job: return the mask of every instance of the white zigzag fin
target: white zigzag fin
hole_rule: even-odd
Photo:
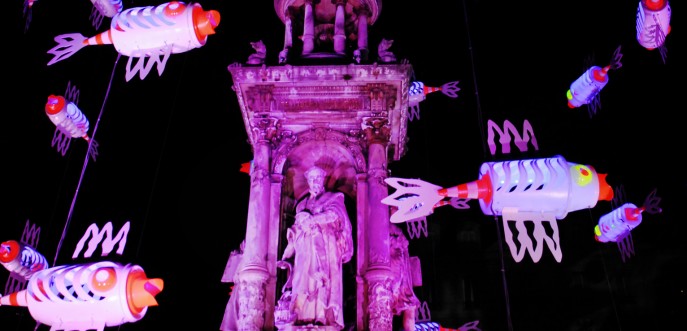
[[[158,74],[160,77],[172,52],[172,46],[169,45],[159,51],[161,52],[149,54],[146,52],[139,52],[136,54],[129,57],[126,68],[126,76],[125,74],[126,81],[130,81],[138,72],[141,79],[144,79],[148,74],[154,65],[157,64]],[[132,68],[132,63],[134,59],[137,59],[136,63]]]
[[[524,212],[520,212],[515,208],[505,207],[502,212],[503,223],[505,239],[516,262],[520,262],[523,258],[525,253],[529,253],[535,263],[539,261],[543,253],[544,243],[546,243],[557,262],[561,262],[562,254],[557,224],[554,213]],[[518,233],[517,239],[520,245],[519,249],[514,240],[508,222],[514,222]],[[525,225],[525,221],[531,221],[534,225],[534,229],[532,234],[536,243],[533,242],[528,233]],[[542,222],[549,222],[550,226],[553,231],[551,237],[548,236]]]
[[[381,202],[388,205],[397,207],[398,211],[391,215],[390,221],[393,223],[400,223],[432,214],[435,204],[444,198],[437,193],[442,187],[437,186],[419,179],[413,179],[395,178],[391,177],[384,180],[388,185],[396,189],[394,193],[381,200]]]

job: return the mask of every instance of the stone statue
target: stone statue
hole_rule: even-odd
[[[239,329],[237,324],[239,315],[238,299],[239,289],[235,289],[238,285],[237,275],[243,263],[243,254],[245,247],[245,239],[240,245],[239,250],[233,250],[230,254],[221,282],[233,282],[231,294],[226,306],[224,315],[219,330],[224,331],[235,331]]]
[[[343,291],[342,264],[350,261],[353,254],[352,226],[345,207],[343,192],[324,192],[324,183],[326,171],[314,165],[304,173],[309,186],[309,196],[297,204],[294,225],[286,230],[288,243],[281,260],[294,257],[290,310],[296,315],[293,325],[312,325],[333,326],[339,329],[344,328],[343,309]]]
[[[392,308],[393,315],[402,315],[404,331],[415,331],[415,312],[421,303],[415,295],[413,289],[414,285],[413,278],[413,271],[408,251],[408,247],[409,243],[402,231],[399,227],[390,222],[390,244],[391,270],[394,276],[391,285],[393,295]]]
[[[248,58],[247,63],[253,65],[258,65],[263,64],[265,63],[266,53],[266,47],[262,40],[261,40],[254,42],[250,42],[251,47],[255,50],[255,53],[251,54]]]
[[[395,62],[396,58],[393,52],[389,51],[389,49],[393,44],[394,40],[385,39],[383,38],[379,44],[378,47],[378,53],[379,61],[385,63],[391,62]]]

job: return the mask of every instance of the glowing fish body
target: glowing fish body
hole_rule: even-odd
[[[140,266],[132,265],[123,265],[107,261],[86,264],[58,266],[40,271],[30,278],[26,289],[0,298],[0,305],[27,306],[33,318],[39,323],[52,326],[51,330],[102,330],[106,327],[116,326],[129,322],[136,322],[145,316],[148,306],[157,306],[156,296],[163,288],[163,282],[160,278],[148,279]]]
[[[671,8],[667,0],[641,0],[638,5],[636,24],[637,40],[641,46],[649,50],[652,50],[663,46],[666,37],[670,32]]]
[[[616,242],[620,239],[624,238],[628,233],[642,222],[642,217],[641,213],[645,210],[631,203],[627,203],[609,213],[601,217],[594,229],[595,239],[600,242],[607,242],[611,241]]]
[[[119,13],[123,10],[122,0],[91,0],[95,8],[104,16],[108,17],[112,17]]]
[[[60,96],[50,95],[46,103],[45,110],[46,114],[53,124],[65,135],[72,138],[82,138],[89,142],[88,130],[90,125],[88,120],[78,107],[72,102],[67,102],[64,97]]]
[[[607,73],[611,66],[607,66],[603,68],[596,66],[592,66],[573,82],[566,94],[568,101],[568,108],[575,108],[590,103],[605,86],[608,82],[608,77]]]
[[[549,158],[531,159],[482,163],[478,180],[448,188],[442,188],[418,179],[387,178],[384,182],[397,190],[380,202],[399,208],[389,219],[394,224],[430,215],[436,207],[446,205],[443,199],[451,197],[466,199],[478,199],[482,212],[486,215],[502,215],[505,208],[515,208],[520,212],[550,213],[557,219],[563,219],[569,212],[594,207],[599,200],[612,200],[614,190],[605,182],[606,174],[598,174],[591,166],[568,162],[561,156]]]
[[[49,265],[45,257],[33,248],[13,240],[9,240],[0,244],[0,262],[6,269],[19,275],[25,279],[27,279],[36,272],[46,269]]]

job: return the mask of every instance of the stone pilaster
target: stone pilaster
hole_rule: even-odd
[[[356,325],[358,330],[365,330],[366,300],[366,285],[363,276],[367,267],[367,246],[365,238],[367,238],[366,233],[367,215],[367,203],[368,199],[367,188],[367,173],[356,174],[357,200],[357,226],[356,224],[357,231],[356,238],[358,238],[356,252],[357,263],[356,268],[356,298],[358,298],[356,308],[357,316]]]
[[[392,276],[390,268],[389,233],[389,208],[380,201],[388,195],[388,189],[384,180],[387,176],[387,166],[386,147],[389,141],[390,131],[386,117],[370,117],[363,122],[363,130],[367,139],[368,148],[367,209],[367,226],[366,230],[367,236],[367,265],[365,277],[367,281],[368,301],[369,330],[392,330],[391,292],[389,280]]]
[[[259,331],[264,329],[265,319],[265,282],[267,279],[267,271],[260,268],[255,268],[247,266],[239,273],[238,278],[239,313],[237,319],[237,327],[238,331]]]
[[[240,297],[239,302],[239,330],[261,330],[264,326],[266,306],[272,306],[264,300],[265,296],[266,283],[270,277],[270,273],[267,267],[267,256],[270,231],[269,227],[270,209],[264,206],[270,206],[271,183],[270,168],[271,140],[277,135],[277,119],[265,117],[255,118],[253,127],[254,153],[254,168],[252,172],[245,241],[244,256],[245,262],[243,267],[238,273]],[[256,301],[258,296],[260,300]]]
[[[267,267],[270,273],[269,280],[267,284],[265,296],[265,302],[268,303],[276,302],[276,294],[278,249],[280,222],[280,211],[282,184],[284,176],[279,174],[271,174],[271,180],[269,230],[269,235],[267,251]],[[274,316],[275,307],[271,304],[266,304],[265,316]],[[270,330],[274,329],[274,318],[267,318],[265,321],[265,329]]]

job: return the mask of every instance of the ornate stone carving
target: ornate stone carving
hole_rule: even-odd
[[[251,185],[259,185],[263,179],[269,176],[269,171],[266,169],[260,166],[255,166],[252,172]]]
[[[377,143],[383,144],[387,144],[389,141],[391,130],[388,119],[385,117],[364,117],[362,123],[363,131],[366,137],[368,144]]]
[[[253,113],[262,113],[269,112],[271,108],[271,104],[273,101],[273,95],[272,91],[275,87],[272,85],[257,85],[247,91],[247,105]]]
[[[374,168],[370,168],[368,171],[368,182],[372,180],[374,180],[378,184],[384,186],[386,185],[384,181],[388,176],[388,171],[385,166]]]
[[[280,125],[278,119],[269,117],[256,117],[253,121],[253,140],[257,142],[267,143],[268,142],[272,142],[278,135]]]
[[[392,330],[393,315],[391,310],[392,300],[392,294],[390,284],[390,280],[378,280],[370,282],[368,300],[369,304],[368,308],[369,320],[369,330]]]
[[[264,281],[255,279],[241,279],[238,285],[239,289],[239,314],[237,322],[238,329],[244,331],[261,331],[264,324],[264,315],[265,311],[264,304],[265,290]]]
[[[288,139],[283,139],[279,141],[279,145],[275,150],[273,157],[273,173],[281,173],[289,154],[300,145],[312,141],[321,140],[332,141],[343,145],[349,152],[355,161],[354,165],[356,172],[365,172],[366,166],[366,159],[362,152],[361,139],[355,137],[357,133],[352,136],[324,127],[318,127],[302,133],[296,136],[288,136]]]
[[[265,63],[266,53],[266,47],[262,40],[258,40],[260,41],[250,42],[251,47],[256,51],[248,57],[247,64],[254,65],[259,65]]]

